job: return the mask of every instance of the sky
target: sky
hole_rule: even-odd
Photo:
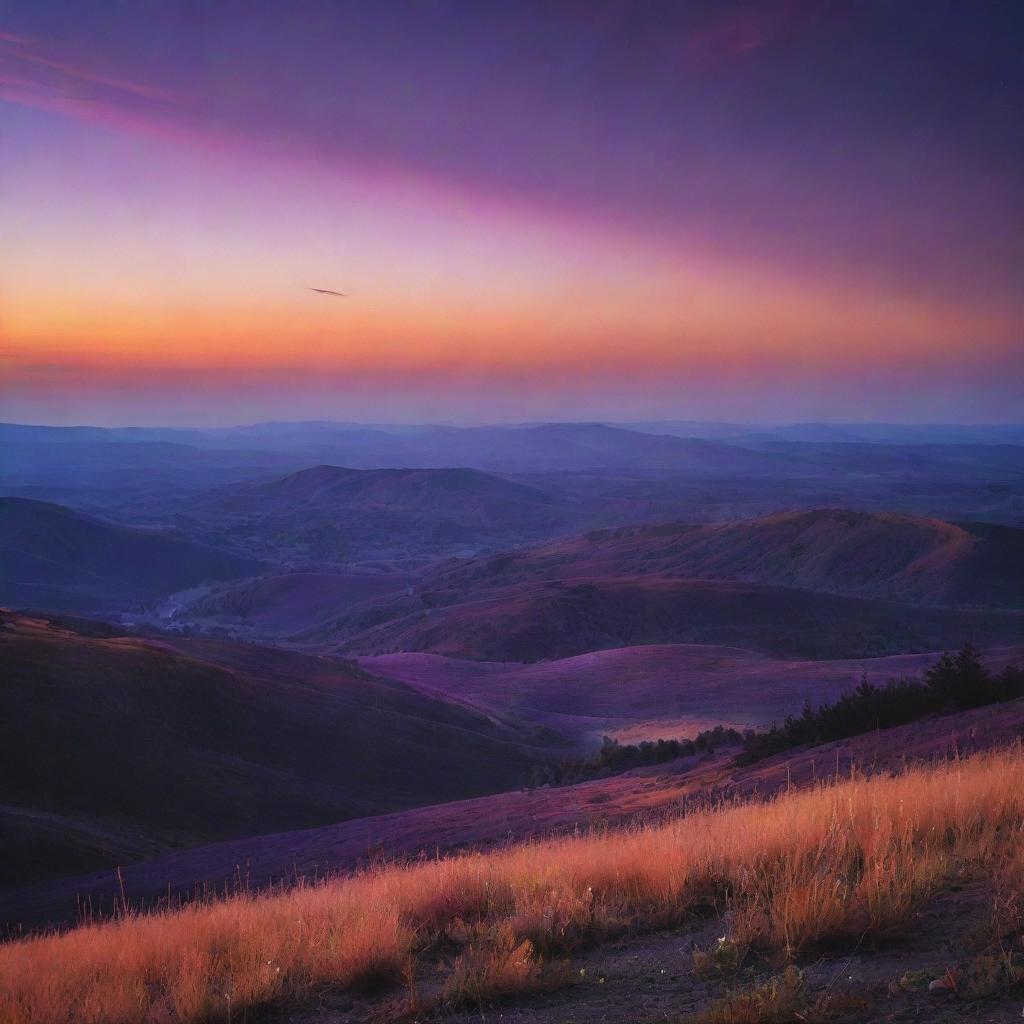
[[[1024,418],[1024,5],[1014,2],[625,2],[621,0],[363,0],[359,2],[0,0],[0,419],[19,422],[220,425],[257,420],[329,418],[383,422],[685,419],[1008,422]]]

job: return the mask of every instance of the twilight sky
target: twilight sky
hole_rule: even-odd
[[[0,419],[42,422],[221,424],[272,418],[464,421],[663,418],[1003,421],[1024,419],[1024,5],[1011,2],[700,2],[644,0],[364,0],[356,2],[0,0]],[[345,299],[313,293],[314,286],[346,292]]]

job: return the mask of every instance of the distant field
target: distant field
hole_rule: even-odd
[[[692,735],[721,723],[739,728],[763,726],[800,711],[805,701],[823,703],[856,686],[863,675],[878,685],[894,678],[918,676],[937,659],[937,653],[829,661],[804,661],[775,658],[735,648],[685,644],[663,645],[654,644],[590,652],[570,658],[532,664],[483,662],[412,652],[361,658],[360,663],[371,672],[406,682],[420,689],[487,708],[513,710],[593,744],[605,733],[625,740]],[[986,660],[993,669],[1024,662],[1024,646],[988,650]]]

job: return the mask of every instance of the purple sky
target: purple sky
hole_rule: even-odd
[[[660,416],[1005,420],[1022,418],[1024,240],[1024,7],[1016,3],[375,3],[8,2],[0,5],[0,93],[4,180],[0,210],[12,230],[0,259],[5,419],[201,422],[288,416],[484,419]],[[333,303],[306,290],[319,285],[349,294]]]

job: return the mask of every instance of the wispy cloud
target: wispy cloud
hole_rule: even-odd
[[[98,69],[68,62],[46,51],[33,40],[0,30],[0,99],[25,106],[57,112],[85,119],[116,122],[125,118],[136,124],[145,117],[185,106],[185,98],[175,92],[143,82],[108,74]]]
[[[171,91],[140,83],[96,73],[85,68],[77,67],[30,52],[18,54],[22,60],[33,65],[55,71],[66,80],[70,82],[76,81],[92,85],[107,87],[118,91],[155,99],[173,99],[177,96]]]

